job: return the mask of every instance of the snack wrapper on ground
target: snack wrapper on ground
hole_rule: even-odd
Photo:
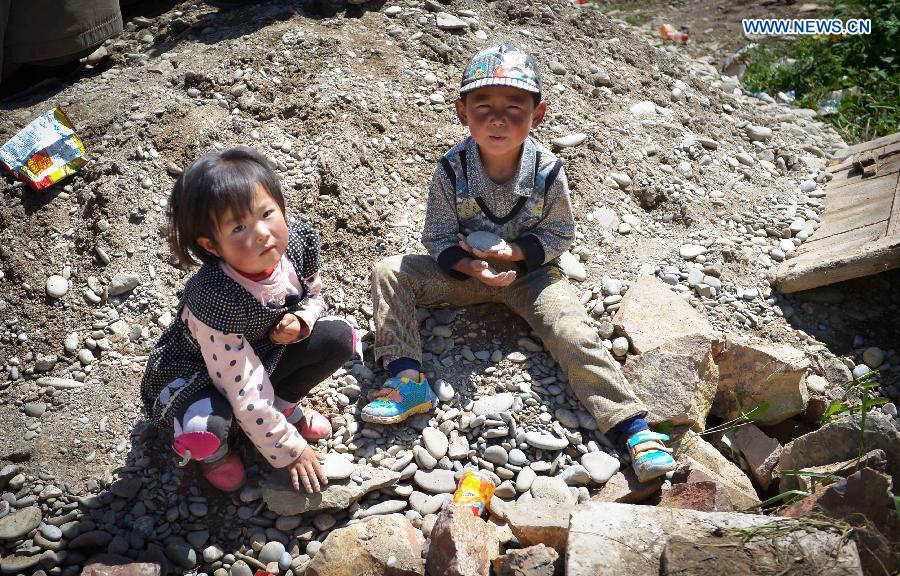
[[[57,107],[35,119],[8,141],[0,149],[0,166],[11,172],[34,190],[46,188],[74,173],[86,164],[88,160],[83,143],[77,135],[71,122],[61,108]]]

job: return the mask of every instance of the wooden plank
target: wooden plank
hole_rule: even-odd
[[[867,180],[867,179],[862,178],[862,172],[854,167],[855,155],[842,165],[842,170],[834,173],[834,176],[829,183],[829,188],[838,188],[857,182]],[[876,152],[880,155],[881,149]]]
[[[795,292],[873,274],[900,267],[900,238],[882,238],[877,241],[869,244],[859,252],[845,253],[827,260],[810,260],[800,263],[797,258],[786,261],[777,270],[775,276],[776,287],[783,293]]]
[[[878,166],[877,171],[877,176],[885,175],[894,172],[900,171],[900,153],[896,152],[888,152],[888,148],[884,148],[877,161]]]
[[[829,220],[836,216],[846,207],[874,201],[893,198],[897,173],[881,176],[870,179],[857,181],[850,185],[841,187],[837,189],[826,188],[826,203],[825,220]]]
[[[893,202],[889,220],[888,228],[886,232],[886,237],[900,237],[900,173],[897,176],[897,181],[895,184],[895,189]]]
[[[819,236],[818,232],[807,242],[801,245],[797,258],[810,256],[815,259],[824,259],[833,254],[843,251],[852,252],[858,247],[878,240],[884,236],[887,229],[887,219],[851,229],[841,233],[829,236]]]
[[[872,140],[850,146],[848,151],[853,154],[870,150],[893,144],[900,141],[900,132],[891,134]]]
[[[833,210],[831,214],[826,210],[826,219],[816,231],[817,238],[825,238],[879,221],[887,222],[894,198],[884,196],[844,207],[839,210]]]

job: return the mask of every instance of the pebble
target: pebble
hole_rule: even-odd
[[[636,118],[640,118],[652,114],[656,113],[656,105],[650,101],[640,101],[631,105],[629,109],[632,115]]]
[[[567,485],[572,486],[579,486],[588,484],[591,480],[591,477],[585,468],[580,464],[574,464],[565,468],[560,475],[560,476]]]
[[[380,502],[366,509],[358,511],[358,517],[363,518],[371,516],[395,513],[401,512],[407,508],[407,501],[403,500],[385,500],[387,501]]]
[[[773,134],[773,131],[767,127],[755,125],[747,125],[747,133],[751,141],[765,141],[771,138]]]
[[[806,379],[807,388],[812,392],[820,395],[825,393],[827,386],[827,380],[821,376],[814,374],[809,374]]]
[[[222,558],[224,553],[221,549],[213,545],[211,545],[203,549],[202,553],[202,557],[205,563],[212,563]]]
[[[494,495],[502,499],[509,499],[515,497],[517,492],[516,486],[511,480],[506,480],[499,485],[495,490]]]
[[[39,526],[41,522],[41,509],[35,506],[30,506],[8,514],[0,519],[0,540],[4,540],[9,541],[16,540],[27,534]]]
[[[556,451],[561,450],[568,446],[570,442],[565,438],[560,438],[550,434],[537,432],[529,432],[525,434],[525,441],[528,445],[538,449]]]
[[[530,467],[524,467],[519,472],[516,478],[516,489],[519,493],[529,491],[537,475],[535,471]]]
[[[565,427],[571,429],[577,429],[579,426],[579,420],[575,413],[570,410],[563,408],[555,410],[555,418]]]
[[[347,458],[334,452],[326,454],[323,466],[323,470],[326,476],[330,480],[343,480],[349,478],[353,473],[355,469],[355,465]]]
[[[431,493],[453,493],[456,489],[456,482],[453,470],[436,469],[429,472],[420,470],[416,471],[413,477],[414,483],[420,488]]]
[[[59,298],[66,294],[69,288],[69,283],[67,279],[59,275],[51,275],[46,282],[46,292],[49,297],[54,298]]]
[[[432,427],[426,427],[422,432],[422,436],[425,447],[431,456],[438,460],[446,455],[449,445],[449,441],[446,435],[441,431]]]
[[[453,399],[455,395],[455,391],[452,385],[443,379],[437,379],[433,385],[433,390],[438,397],[443,402],[448,402]]]
[[[879,347],[870,347],[865,349],[862,356],[864,364],[872,368],[876,369],[880,367],[884,360],[885,354]]]
[[[627,175],[623,173],[617,172],[610,172],[609,177],[617,184],[619,188],[624,190],[632,184],[632,179]]]
[[[860,379],[871,371],[871,369],[868,365],[864,364],[857,364],[851,372],[854,379]]]
[[[433,469],[437,464],[437,459],[432,456],[428,451],[428,450],[421,446],[414,446],[413,451],[414,457],[419,467],[429,470]]]
[[[475,401],[472,411],[476,416],[492,416],[508,410],[512,407],[515,401],[515,396],[511,393],[501,393],[496,395],[486,396]]]
[[[584,142],[587,136],[585,133],[574,133],[568,135],[555,138],[551,140],[551,144],[556,147],[561,148],[572,147],[577,146]]]
[[[507,242],[500,237],[492,233],[484,231],[476,231],[467,235],[466,241],[471,247],[481,251],[491,251],[503,249],[507,246]]]
[[[43,415],[46,410],[47,406],[44,402],[29,402],[24,405],[23,409],[26,415],[32,417],[39,417]]]
[[[265,564],[272,562],[278,562],[285,551],[285,547],[283,543],[276,541],[268,541],[259,552],[257,559]]]
[[[133,274],[117,273],[112,279],[108,288],[108,294],[111,296],[116,296],[124,294],[131,291],[140,284],[140,277]]]
[[[306,554],[312,557],[320,550],[322,543],[316,540],[311,540],[306,547]]]
[[[229,576],[253,576],[253,572],[249,565],[245,561],[241,560],[237,560],[237,561],[233,563],[228,572]]]
[[[604,276],[601,280],[601,289],[604,296],[618,295],[621,294],[622,287],[622,283],[618,280],[612,278],[608,276]]]
[[[514,448],[509,451],[509,457],[508,462],[516,466],[524,466],[528,461],[527,457],[523,451],[517,448]]]
[[[706,253],[707,249],[703,246],[692,244],[685,244],[680,247],[679,251],[679,255],[684,259],[688,260],[692,260],[696,257]]]
[[[468,28],[468,24],[464,21],[456,16],[453,15],[446,12],[439,12],[436,16],[436,24],[439,29],[446,30],[463,30]]]
[[[483,458],[488,461],[496,465],[503,466],[507,464],[509,457],[508,453],[502,446],[496,445],[491,445],[486,448],[483,453]]]
[[[573,280],[580,282],[585,280],[587,276],[586,268],[576,256],[567,250],[561,254],[558,260],[558,264],[567,277]]]
[[[399,15],[402,11],[402,7],[395,5],[387,7],[384,11],[385,15],[393,17]]]
[[[613,355],[620,358],[626,356],[629,348],[629,343],[627,337],[618,337],[613,340],[612,345],[612,351]]]
[[[54,542],[59,541],[62,537],[62,532],[60,528],[56,526],[49,524],[41,524],[39,528],[40,532],[43,536],[49,540]]]
[[[580,462],[589,475],[592,481],[598,484],[604,484],[620,469],[620,462],[618,458],[601,451],[598,452],[590,452],[582,456]]]

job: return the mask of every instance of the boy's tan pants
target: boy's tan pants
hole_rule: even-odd
[[[456,280],[443,273],[433,258],[426,255],[398,255],[378,261],[372,273],[372,285],[375,327],[375,360],[388,356],[412,358],[422,362],[421,345],[415,308],[445,305],[464,306],[482,303],[502,303],[525,320],[566,373],[573,391],[587,411],[595,418],[600,432],[604,433],[623,420],[646,412],[646,407],[639,402],[623,375],[618,364],[601,343],[595,329],[590,326],[589,318],[574,289],[556,265],[542,266],[505,287],[490,287],[476,279]]]

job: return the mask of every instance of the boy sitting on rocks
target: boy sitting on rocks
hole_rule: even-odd
[[[542,101],[540,77],[532,56],[509,44],[486,49],[474,56],[465,69],[456,106],[459,122],[468,127],[471,135],[444,154],[434,172],[430,187],[422,241],[431,255],[398,255],[378,261],[371,276],[376,330],[375,357],[386,366],[390,376],[372,402],[365,406],[360,417],[367,422],[390,424],[433,409],[436,398],[422,371],[421,347],[415,308],[448,304],[462,307],[478,303],[502,303],[524,318],[565,371],[576,396],[596,420],[601,432],[629,448],[638,478],[643,482],[660,476],[676,467],[669,450],[661,443],[669,437],[650,431],[644,418],[646,410],[633,393],[615,361],[601,343],[580,300],[558,267],[557,258],[573,243],[574,223],[563,163],[528,133],[544,119],[548,102]]]

